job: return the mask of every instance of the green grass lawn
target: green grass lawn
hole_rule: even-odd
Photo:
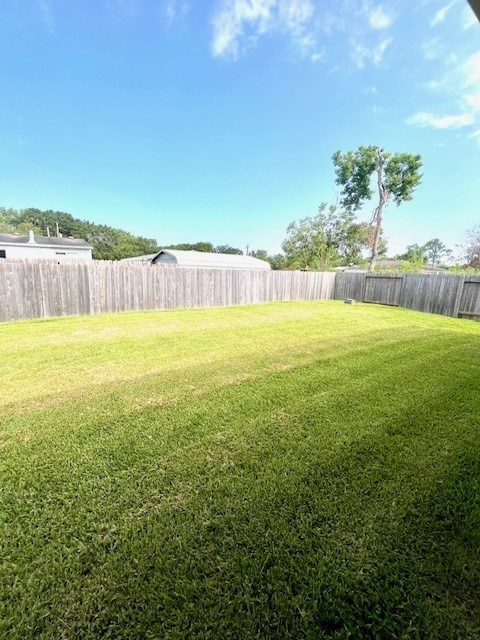
[[[386,307],[325,302],[274,304],[224,309],[124,314],[0,324],[0,638],[19,639],[287,638],[476,639],[480,638],[480,501],[480,324]]]

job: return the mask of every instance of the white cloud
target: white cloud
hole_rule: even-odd
[[[406,122],[413,125],[424,127],[432,127],[436,129],[455,129],[464,127],[473,124],[475,120],[474,116],[470,113],[465,113],[440,117],[435,116],[429,112],[418,112],[407,119]]]
[[[449,10],[456,4],[457,0],[454,0],[436,12],[434,16],[430,22],[430,26],[434,26],[441,22],[443,22]]]
[[[443,79],[437,80],[439,79],[435,80],[431,80],[426,83],[424,85],[428,90],[435,91],[442,87],[444,84],[445,80]]]
[[[378,67],[382,66],[387,49],[393,41],[393,37],[385,35],[385,30],[392,26],[394,19],[393,13],[386,9],[384,4],[375,4],[369,0],[365,0],[355,12],[354,5],[344,2],[344,9],[349,11],[350,20],[344,30],[350,33],[350,54],[355,65],[361,69],[365,68],[367,61]],[[383,31],[382,35],[374,33]]]
[[[384,55],[387,48],[393,41],[393,38],[387,38],[380,42],[375,48],[373,52],[373,62],[377,67],[383,60]]]
[[[284,24],[287,30],[294,32],[292,33],[302,32],[306,23],[310,20],[314,12],[314,7],[310,0],[280,0],[278,7],[280,23]]]
[[[458,98],[465,94],[465,90],[476,89],[476,84],[480,90],[480,51],[462,62],[455,53],[453,54],[444,61],[447,68],[445,73],[438,78],[428,81],[425,85],[427,89],[437,92],[441,91],[445,94],[450,93]]]
[[[426,87],[440,97],[443,104],[451,104],[451,110],[461,111],[457,114],[438,117],[429,112],[421,111],[408,118],[407,123],[419,126],[431,127],[439,129],[456,129],[476,125],[480,117],[480,50],[462,62],[456,58],[456,64],[445,64],[445,72],[442,77],[427,83]]]
[[[461,84],[464,91],[463,99],[468,106],[475,112],[480,112],[480,52],[477,52],[468,59],[461,68],[461,72],[462,80]]]
[[[37,5],[39,8],[42,20],[51,34],[55,32],[56,25],[55,21],[55,17],[52,8],[47,0],[37,0]]]
[[[468,106],[472,108],[472,110],[476,111],[480,111],[480,89],[479,89],[475,92],[470,94],[466,94],[465,97],[465,101]]]
[[[470,57],[465,63],[462,68],[464,79],[464,86],[469,87],[478,83],[480,83],[480,51]]]
[[[315,35],[309,27],[315,10],[312,0],[223,0],[219,9],[212,19],[213,31],[213,39],[211,45],[212,54],[217,57],[228,57],[236,59],[250,46],[254,45],[257,41],[259,36],[272,31],[279,31],[287,34],[292,40],[300,54],[304,56],[311,56],[320,55],[317,46]]]
[[[328,12],[322,17],[322,21],[321,26],[323,31],[328,35],[335,31],[344,31],[346,27],[346,23],[344,19],[338,15]]]
[[[472,138],[476,138],[479,143],[480,143],[480,129],[478,129],[478,130],[472,133],[469,137]]]
[[[175,5],[173,1],[169,2],[168,1],[165,7],[165,16],[168,24],[171,25],[175,21],[176,15]]]
[[[352,50],[351,55],[357,67],[364,68],[366,60],[371,60],[374,65],[378,67],[382,64],[387,47],[392,43],[393,38],[387,38],[382,40],[372,47],[368,47],[362,43],[359,43],[352,39]]]
[[[387,13],[383,7],[383,5],[380,5],[369,11],[368,20],[370,26],[374,29],[383,29],[391,26],[393,21],[393,17]]]
[[[357,3],[352,0],[343,0],[333,3],[321,2],[317,0],[217,0],[217,7],[212,16],[211,54],[216,57],[236,60],[250,48],[256,46],[262,36],[276,34],[286,36],[296,54],[313,62],[327,60],[326,46],[338,47],[338,42],[333,41],[334,37],[342,39],[356,66],[362,69],[368,65],[381,66],[384,62],[387,49],[393,41],[389,32],[394,22],[395,15],[392,8],[396,4],[386,0],[363,0]]]
[[[190,4],[187,2],[181,2],[178,0],[169,0],[164,4],[163,9],[158,12],[160,17],[164,18],[166,23],[169,28],[173,23],[187,16],[190,10]]]
[[[365,93],[369,94],[373,94],[374,95],[378,93],[378,91],[376,87],[374,86],[368,87],[370,88],[365,89]]]
[[[313,62],[325,62],[326,60],[326,53],[325,49],[322,49],[310,55],[310,60]]]
[[[365,64],[365,59],[369,57],[369,51],[365,45],[359,43],[352,40],[351,42],[352,50],[351,54],[354,62],[356,66],[360,68],[364,68]]]
[[[225,0],[222,7],[212,20],[214,33],[213,32],[212,52],[214,56],[229,56],[236,58],[245,46],[246,32],[250,29],[255,35],[263,33],[273,25],[273,11],[276,4],[276,0],[231,0]]]
[[[309,58],[311,62],[324,62],[326,59],[326,52],[324,47],[320,48],[318,47],[316,38],[313,33],[309,32],[294,38],[294,45],[300,56],[305,58]]]
[[[123,16],[131,16],[135,14],[137,10],[136,0],[106,0],[106,8],[115,13],[121,14]]]
[[[444,48],[439,37],[440,36],[435,36],[422,44],[422,48],[425,60],[434,60],[439,58],[442,56],[443,48]]]

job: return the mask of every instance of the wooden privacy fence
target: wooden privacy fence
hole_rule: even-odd
[[[65,263],[30,261],[0,261],[0,321],[87,314],[96,314],[121,311],[216,307],[278,301],[332,299],[335,282],[335,273],[178,268],[104,261]]]
[[[142,264],[102,261],[67,263],[1,260],[0,265],[0,322],[24,319],[141,310],[157,310],[217,307],[277,301],[343,299],[349,298],[364,302],[383,304],[450,316],[480,319],[480,276],[432,275],[413,275],[407,274],[381,275],[366,273],[339,273],[205,269],[154,266]]]
[[[351,298],[358,301],[396,306],[432,313],[456,317],[467,317],[480,319],[480,276],[446,275],[418,275],[406,274],[384,275],[346,272],[337,274],[335,283],[334,298],[339,299]]]

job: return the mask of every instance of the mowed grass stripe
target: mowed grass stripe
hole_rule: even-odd
[[[93,638],[280,637],[477,637],[480,618],[476,596],[478,575],[479,325],[393,309],[325,303],[300,303],[198,312],[123,315],[2,326],[26,381],[32,375],[29,392],[18,389],[18,406],[5,396],[10,418],[3,432],[2,485],[2,633],[11,637]],[[66,401],[62,387],[54,384],[46,408],[37,406],[41,383],[27,368],[31,336],[36,333],[38,351],[51,349],[49,323],[58,336],[65,324],[64,354],[71,339],[76,344],[81,320],[98,348],[99,362],[111,384],[102,391],[94,378],[90,393],[80,354],[72,402]],[[165,364],[138,375],[127,381],[125,372],[108,370],[110,357],[117,363],[124,339],[136,356]]]

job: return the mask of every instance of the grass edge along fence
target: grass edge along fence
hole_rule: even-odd
[[[265,271],[166,267],[107,261],[57,263],[50,261],[0,261],[0,322],[28,319],[129,311],[219,307],[281,301],[343,299],[350,298],[360,302],[385,304],[454,317],[480,318],[480,276],[389,274],[282,271]]]

